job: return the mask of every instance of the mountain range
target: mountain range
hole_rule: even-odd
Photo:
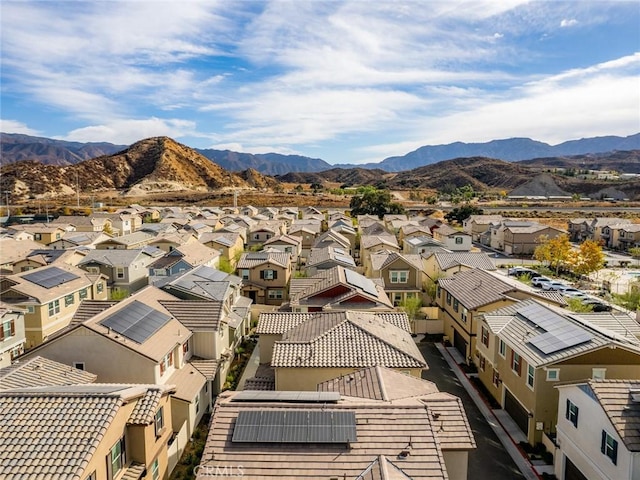
[[[508,161],[517,161],[549,157],[558,157],[640,149],[640,133],[625,137],[609,136],[588,138],[568,141],[554,146],[527,138],[515,138],[498,140],[482,143],[469,143],[457,142],[445,145],[425,146],[401,156],[389,157],[380,162],[360,165],[346,164],[332,165],[321,159],[295,155],[284,155],[275,153],[257,154],[240,153],[227,150],[199,149],[194,150],[227,170],[239,172],[250,168],[267,175],[282,175],[292,172],[317,172],[338,168],[353,168],[378,169],[390,172],[397,172],[456,158],[486,157]],[[34,160],[45,164],[62,165],[70,165],[103,155],[109,155],[125,150],[128,146],[105,143],[87,143],[69,142],[19,134],[0,133],[0,149],[2,165],[22,160]]]

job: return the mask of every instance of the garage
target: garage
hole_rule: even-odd
[[[512,418],[525,435],[528,435],[529,416],[527,411],[510,391],[505,388],[505,396],[504,409]]]
[[[467,343],[460,333],[454,328],[453,344],[456,349],[460,352],[462,356],[466,362],[467,356]]]
[[[565,480],[588,480],[587,478],[569,458],[565,456],[565,474],[564,476]]]

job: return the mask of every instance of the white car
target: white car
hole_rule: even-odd
[[[586,293],[574,288],[570,287],[559,291],[561,292],[563,296],[571,298],[587,298],[589,295]]]
[[[543,287],[543,285],[552,281],[552,280],[546,277],[535,277],[537,278],[533,278],[531,282],[532,286],[537,287]]]
[[[562,282],[558,281],[552,281],[548,282],[544,282],[542,285],[542,289],[548,291],[558,291],[567,288],[567,285]]]

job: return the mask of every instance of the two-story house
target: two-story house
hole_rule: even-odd
[[[69,324],[81,301],[85,299],[107,299],[106,277],[99,274],[90,274],[79,268],[64,264],[58,264],[7,276],[0,280],[0,293],[4,302],[13,306],[20,307],[26,311],[25,322],[26,348],[31,348],[40,344],[53,334],[64,328]]]
[[[55,224],[33,223],[35,224],[19,225],[13,225],[8,227],[9,232],[27,232],[33,235],[33,240],[42,245],[47,245],[57,240],[61,239],[63,235],[67,232],[68,225]]]
[[[0,301],[0,368],[9,366],[18,356],[24,352],[24,347],[26,342],[25,329],[25,310]]]
[[[219,252],[194,240],[195,241],[174,249],[166,253],[149,265],[149,276],[172,276],[196,267],[202,265],[214,268],[218,267],[220,256]]]
[[[254,303],[274,305],[281,305],[288,298],[288,286],[291,278],[293,266],[291,258],[291,254],[278,251],[263,251],[259,252],[247,252],[242,255],[236,267],[237,275],[243,280],[242,295],[251,299]]]
[[[385,291],[395,306],[400,306],[407,298],[421,297],[422,288],[424,277],[422,260],[420,255],[404,254],[394,252],[390,253],[380,253],[371,255],[371,261],[373,274],[373,278],[380,278],[384,284]]]
[[[471,236],[473,242],[479,242],[482,235],[490,229],[492,225],[499,224],[503,219],[502,215],[471,215],[463,221],[463,231]]]
[[[354,259],[348,252],[348,250],[338,247],[328,246],[323,248],[312,248],[306,266],[306,271],[308,276],[313,276],[320,270],[326,270],[336,266],[340,266],[354,270],[356,269],[356,264]]]
[[[640,247],[640,224],[627,224],[623,225],[616,225],[608,227],[610,229],[611,235],[610,244],[613,249],[624,251],[629,251],[630,248]]]
[[[471,235],[463,231],[457,230],[445,224],[442,224],[433,228],[432,229],[433,238],[443,244],[450,251],[469,252],[472,247],[472,239]]]
[[[558,382],[570,382],[593,378],[621,379],[640,378],[640,339],[628,331],[635,321],[627,316],[626,320],[620,314],[577,314],[530,299],[483,314],[476,322],[478,339],[474,359],[478,368],[480,380],[489,392],[513,419],[532,445],[543,440],[543,435],[554,436],[561,413],[558,409]]]
[[[591,228],[592,234],[591,239],[607,247],[611,248],[611,227],[617,225],[627,225],[631,224],[631,220],[615,217],[596,217],[591,223]]]
[[[137,249],[147,246],[156,239],[156,235],[145,231],[135,231],[137,232],[126,234],[121,236],[108,239],[99,243],[95,244],[95,248],[101,250],[114,250]]]
[[[557,385],[559,393],[557,432],[556,443],[558,450],[554,463],[556,477],[560,480],[637,480],[640,476],[640,437],[637,426],[640,422],[640,381],[636,378],[629,380],[615,380],[597,379]]]
[[[279,251],[290,254],[294,265],[297,264],[302,252],[302,241],[300,237],[286,234],[273,237],[265,242],[264,243],[264,247],[270,249]]]
[[[397,242],[396,237],[390,234],[384,234],[380,235],[362,235],[360,241],[360,262],[364,269],[365,275],[372,276],[371,255],[380,252],[400,252],[400,248]]]
[[[72,232],[66,232],[60,239],[50,243],[47,247],[56,250],[62,250],[80,247],[94,249],[96,244],[103,242],[113,237],[101,231],[95,232],[82,232],[74,231]]]

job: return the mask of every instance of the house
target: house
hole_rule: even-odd
[[[340,221],[329,227],[329,230],[337,233],[348,239],[350,243],[351,252],[355,252],[358,247],[358,234],[351,224],[345,224]]]
[[[301,252],[299,260],[300,264],[305,264],[310,254],[310,251],[313,247],[316,241],[316,239],[319,233],[312,229],[294,224],[289,231],[288,235],[295,237],[300,238],[301,242]]]
[[[286,224],[281,222],[263,221],[258,224],[250,228],[249,229],[247,244],[249,246],[263,245],[268,240],[274,237],[282,235],[286,233]]]
[[[425,274],[434,281],[443,277],[449,277],[459,272],[466,271],[476,268],[488,271],[496,271],[496,266],[492,259],[484,252],[449,252],[437,251],[432,253],[423,255],[424,269]]]
[[[329,309],[341,309],[387,311],[393,309],[393,305],[384,290],[384,286],[352,270],[339,266],[326,270],[320,270],[314,276],[306,278],[292,278],[290,283],[289,296],[289,308],[296,312],[314,312]]]
[[[170,388],[157,385],[115,385],[81,384],[16,389],[0,391],[0,440],[6,460],[0,466],[0,478],[36,478],[43,477],[73,479],[119,479],[140,478],[148,471],[146,478],[168,478],[170,470],[169,441],[173,434],[169,398]]]
[[[568,232],[570,241],[575,242],[581,242],[588,239],[592,239],[593,233],[592,220],[585,218],[571,218],[568,222]]]
[[[84,257],[87,252],[75,249],[63,250],[54,250],[46,248],[33,250],[27,254],[25,258],[13,264],[14,273],[16,273],[32,270],[41,267],[61,263],[76,266]]]
[[[238,233],[228,233],[217,231],[212,233],[203,233],[198,239],[202,244],[219,252],[222,259],[227,260],[234,268],[244,249],[244,243],[240,234]]]
[[[149,282],[149,269],[151,264],[158,260],[164,255],[164,251],[154,248],[146,247],[138,249],[114,250],[91,250],[77,266],[92,274],[103,274],[107,279],[107,285],[112,296],[116,292],[127,295],[147,286]]]
[[[242,295],[248,297],[255,303],[273,305],[279,305],[287,299],[287,288],[291,278],[293,266],[291,259],[291,254],[278,251],[263,251],[259,252],[247,252],[242,255],[236,267],[237,275],[243,280]]]
[[[97,375],[75,367],[64,364],[39,356],[35,356],[28,359],[23,359],[0,369],[0,391],[21,388],[38,387],[58,385],[65,385],[86,384],[95,382]]]
[[[619,314],[608,315],[609,319],[601,314],[577,314],[530,299],[499,309],[485,313],[476,321],[478,340],[476,344],[477,356],[474,360],[478,366],[479,378],[488,391],[510,415],[532,445],[543,440],[544,436],[553,436],[564,411],[558,412],[558,382],[573,382],[591,378],[623,379],[630,378],[640,378],[640,339],[633,334],[621,335],[635,320],[627,316],[626,320]],[[635,330],[640,330],[636,321]]]
[[[446,224],[442,224],[432,229],[433,238],[443,244],[448,249],[452,251],[469,252],[472,247],[472,238],[470,234],[455,229]]]
[[[637,480],[640,476],[640,434],[638,428],[640,421],[640,380],[636,379],[629,380],[617,380],[597,379],[557,385],[559,393],[557,433],[556,444],[558,448],[554,464],[556,477],[561,480],[580,479],[609,480]]]
[[[5,275],[15,273],[19,273],[14,270],[14,264],[25,259],[29,255],[31,251],[41,249],[43,248],[42,244],[28,239],[19,240],[9,237],[0,238],[0,250],[1,254],[0,259],[0,272]]]
[[[591,223],[591,239],[607,247],[611,247],[611,231],[610,227],[614,225],[630,225],[631,221],[628,219],[613,217],[596,217]]]
[[[432,253],[437,252],[452,252],[445,248],[443,243],[433,239],[431,235],[425,235],[423,236],[411,236],[405,237],[402,241],[402,252],[408,254],[415,254],[427,256]]]
[[[427,369],[427,364],[411,336],[407,314],[391,312],[387,314],[361,311],[316,312],[315,313],[275,312],[261,313],[256,331],[260,336],[260,362],[265,363],[271,350],[270,364],[275,372],[275,389],[315,391],[317,384],[335,377],[352,373],[361,368],[380,365],[404,372],[419,378],[423,369]]]
[[[375,253],[384,252],[399,252],[400,248],[395,237],[389,234],[384,235],[362,235],[360,241],[360,261],[364,269],[365,275],[370,276],[372,275],[371,255]]]
[[[374,278],[378,278],[382,280],[385,291],[395,306],[399,306],[409,298],[420,298],[422,293],[424,277],[422,259],[420,255],[404,254],[395,252],[374,254],[371,257],[371,261]]]
[[[316,392],[297,401],[300,392],[259,392],[253,392],[252,398],[247,398],[249,392],[226,392],[218,398],[211,422],[211,427],[200,464],[197,468],[197,480],[203,480],[218,476],[287,480],[312,479],[363,479],[388,478],[424,480],[458,479],[463,477],[448,476],[442,445],[436,433],[438,422],[434,422],[432,412],[422,404],[398,405],[340,396],[337,392]],[[468,436],[463,439],[460,448],[469,448]],[[265,426],[250,427],[257,422]],[[297,419],[295,424],[288,419]]]
[[[249,323],[251,299],[241,295],[242,279],[236,276],[205,266],[200,266],[181,274],[170,277],[158,277],[154,280],[154,284],[178,298],[188,300],[208,301],[221,302],[223,320],[233,331],[231,343],[234,348],[239,344],[243,336],[249,333]]]
[[[71,232],[66,232],[61,239],[50,243],[47,247],[56,250],[61,250],[81,247],[94,249],[96,244],[103,242],[113,237],[101,231],[93,232],[82,232],[75,231]]]
[[[473,242],[479,242],[481,237],[485,232],[489,231],[492,225],[500,224],[503,220],[502,215],[471,215],[463,221],[463,231],[471,236]]]
[[[133,233],[141,228],[143,221],[142,216],[136,213],[118,213],[94,212],[93,215],[96,218],[107,218],[111,220],[112,229],[114,233],[121,236]]]
[[[24,347],[26,342],[25,327],[25,310],[0,301],[0,369],[9,366],[18,356],[24,352]],[[3,385],[2,378],[0,375],[0,385]]]
[[[425,405],[432,418],[440,424],[435,434],[439,439],[449,479],[467,480],[468,476],[468,453],[476,447],[475,440],[460,398],[440,391],[434,383],[408,375],[386,367],[375,366],[361,369],[349,375],[343,375],[321,383],[317,387],[318,392],[337,392],[343,397],[348,397],[395,405],[413,403]]]
[[[202,265],[214,268],[218,267],[220,255],[218,251],[204,245],[195,240],[172,250],[156,260],[149,265],[149,276],[171,276],[191,269],[198,266]]]
[[[306,271],[309,276],[313,276],[320,270],[326,270],[336,266],[340,266],[354,270],[356,269],[356,265],[355,261],[348,251],[342,248],[330,246],[322,248],[312,248],[306,266]]]
[[[33,235],[33,240],[42,245],[47,245],[57,240],[61,239],[63,235],[67,232],[66,225],[65,226],[53,224],[35,223],[34,224],[16,225],[12,225],[8,227],[8,232],[27,232]]]
[[[398,233],[398,240],[401,245],[405,241],[403,240],[417,237],[432,237],[431,229],[429,227],[421,225],[415,221],[406,224],[400,227]]]
[[[344,236],[336,231],[332,230],[329,230],[317,236],[312,248],[338,247],[349,251],[349,255],[355,253],[351,249],[351,243],[348,238]]]
[[[139,249],[148,245],[156,239],[156,235],[143,231],[138,231],[136,232],[127,234],[117,237],[112,238],[96,244],[95,248],[99,250],[112,250]]]
[[[178,232],[170,233],[162,233],[158,235],[147,244],[151,246],[162,250],[165,252],[169,252],[179,247],[192,243],[199,242],[191,232],[183,231]]]
[[[616,225],[608,227],[611,233],[611,248],[623,251],[628,251],[632,248],[640,247],[640,224],[624,224],[622,225]]]
[[[85,299],[107,299],[106,276],[90,274],[79,268],[64,264],[58,264],[4,277],[0,281],[0,293],[4,302],[13,306],[26,310],[25,319],[26,348],[31,348],[40,344],[53,334],[67,326],[70,322],[81,301]]]
[[[560,294],[553,292],[549,295],[545,292],[536,290],[521,283],[487,271],[476,268],[471,270],[462,271],[452,276],[437,280],[436,303],[439,309],[439,317],[443,322],[444,334],[470,364],[473,359],[472,355],[476,352],[477,336],[477,327],[480,315],[527,299],[534,298],[542,302],[555,305],[567,305]]]
[[[285,234],[273,237],[264,243],[264,248],[274,249],[291,255],[293,264],[297,264],[299,258],[302,252],[302,241],[300,237]]]
[[[73,215],[61,215],[50,223],[65,228],[69,225],[74,226],[74,231],[87,233],[90,232],[113,232],[114,229],[111,218],[104,216],[97,216],[91,215],[87,216]]]

